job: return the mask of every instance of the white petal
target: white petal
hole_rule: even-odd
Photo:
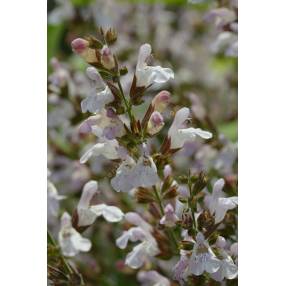
[[[85,209],[89,207],[91,199],[92,199],[94,195],[97,191],[98,187],[98,185],[97,181],[91,180],[84,185],[82,193],[80,200],[78,204],[78,208],[80,208]]]
[[[196,258],[192,255],[191,259],[190,260],[189,269],[191,273],[197,276],[202,275],[202,274],[204,271],[204,266],[202,262],[198,259],[194,259]]]
[[[134,212],[129,212],[125,214],[125,219],[130,223],[140,227],[146,231],[148,232],[152,232],[153,231],[153,227],[144,220],[141,216]]]
[[[145,246],[144,242],[142,242],[133,248],[133,249],[127,256],[125,262],[128,266],[134,269],[137,269],[141,267],[146,259]]]
[[[224,276],[228,279],[233,279],[237,276],[238,272],[238,270],[237,266],[233,263],[232,259],[231,259],[226,262],[225,261],[224,268]]]
[[[145,67],[147,58],[151,55],[151,53],[152,49],[150,44],[145,43],[140,47],[139,52],[138,58],[137,65],[136,69],[141,69]]]
[[[213,190],[213,194],[216,194],[218,196],[220,193],[221,195],[221,192],[224,186],[225,182],[223,178],[222,178],[218,180],[214,183]]]
[[[106,206],[103,210],[102,214],[105,219],[110,222],[116,222],[121,221],[124,215],[122,211],[117,207],[113,206]]]
[[[78,218],[78,226],[88,226],[94,223],[94,222],[98,216],[93,212],[89,209],[82,209],[78,208],[77,210]]]
[[[91,248],[91,243],[89,239],[85,238],[84,238],[78,233],[71,237],[72,242],[74,245],[74,247],[80,251],[86,252],[90,250]]]
[[[185,107],[182,108],[176,112],[173,122],[168,132],[169,137],[171,137],[171,138],[177,134],[177,130],[184,127],[184,122],[188,119],[190,115],[190,111],[189,108]]]
[[[205,263],[205,268],[206,272],[211,273],[217,272],[219,269],[221,264],[220,260],[215,257],[213,257],[211,256]]]
[[[124,231],[122,235],[118,238],[116,240],[116,245],[121,249],[125,249],[127,246],[129,240],[130,234],[128,231]]]
[[[100,204],[96,205],[90,206],[90,210],[95,214],[98,216],[100,216],[104,213],[103,212],[107,205],[105,204]]]
[[[158,83],[164,83],[168,81],[169,79],[173,79],[174,77],[174,72],[169,68],[163,68],[160,66],[149,66],[148,69],[150,69],[152,73],[152,78],[153,82]]]

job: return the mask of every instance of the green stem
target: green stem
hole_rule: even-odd
[[[124,102],[124,104],[126,108],[130,121],[130,123],[131,123],[134,117],[132,113],[130,102],[128,102],[124,94],[124,93],[120,80],[120,76],[118,76],[117,79],[118,86],[121,94],[121,96]]]
[[[65,267],[70,274],[73,274],[74,272],[73,270],[66,260],[61,254],[59,250],[59,252],[60,256]],[[49,243],[53,245],[55,247],[57,247],[57,245],[55,241],[49,231],[50,230],[47,230],[48,242]]]
[[[160,209],[161,215],[164,216],[164,209],[160,194],[159,193],[156,187],[154,185],[153,188],[156,198],[158,204]],[[178,243],[175,235],[172,229],[168,229],[166,230],[169,235],[172,239],[176,248],[177,251],[178,249]]]

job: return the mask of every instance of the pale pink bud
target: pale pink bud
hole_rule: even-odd
[[[151,116],[148,123],[147,130],[150,135],[153,135],[157,133],[161,130],[164,125],[164,121],[163,117],[158,111],[154,111]]]
[[[216,246],[220,248],[224,248],[226,245],[226,241],[224,237],[220,236],[219,235],[216,241]]]
[[[167,91],[163,90],[154,97],[152,101],[152,106],[153,106],[155,111],[162,112],[165,110],[170,101],[170,93]]]
[[[172,173],[172,169],[170,165],[168,164],[164,166],[163,175],[164,173],[164,178],[165,178],[171,175]]]
[[[83,54],[81,53],[85,52],[89,45],[89,42],[87,40],[80,38],[76,38],[78,39],[74,39],[71,43],[71,46],[73,51],[78,54]]]
[[[111,69],[115,67],[115,63],[114,58],[110,49],[106,46],[104,46],[101,51],[102,57],[102,63],[105,68],[110,69]]]

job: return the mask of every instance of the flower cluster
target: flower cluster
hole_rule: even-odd
[[[71,217],[66,211],[62,216],[58,239],[63,255],[69,257],[75,256],[80,252],[88,252],[92,246],[91,240],[83,237],[83,233],[96,222],[97,218],[102,216],[106,221],[113,223],[121,222],[124,228],[123,232],[116,240],[116,245],[123,250],[127,248],[129,242],[137,243],[126,256],[125,265],[133,269],[141,269],[136,276],[142,285],[168,286],[176,282],[186,286],[191,279],[201,276],[206,281],[212,279],[220,282],[226,279],[234,279],[237,275],[237,243],[234,237],[223,237],[227,225],[236,220],[235,209],[237,205],[237,197],[230,186],[231,182],[214,175],[210,178],[202,171],[198,172],[190,167],[182,173],[177,174],[174,161],[175,156],[187,150],[189,144],[210,142],[215,146],[219,146],[220,140],[217,135],[210,131],[204,130],[205,126],[196,121],[191,125],[191,111],[189,107],[183,107],[175,110],[170,126],[165,113],[170,109],[172,94],[165,90],[157,91],[165,84],[174,79],[174,73],[171,68],[149,65],[152,51],[150,44],[144,44],[139,48],[137,64],[132,75],[132,81],[129,87],[122,85],[122,78],[131,72],[121,64],[112,48],[118,37],[113,29],[106,30],[100,29],[98,37],[91,36],[74,39],[71,44],[72,50],[89,64],[86,73],[90,88],[81,102],[81,112],[88,115],[78,127],[78,134],[83,137],[90,136],[96,140],[94,144],[83,150],[79,164],[88,164],[92,158],[104,158],[114,167],[109,182],[114,191],[123,193],[144,207],[140,210],[128,211],[124,213],[125,209],[103,203],[95,203],[98,192],[98,182],[93,179],[84,185],[80,199]],[[156,93],[149,104],[145,102],[145,95],[156,89]],[[51,198],[57,202],[61,199],[50,184]],[[164,271],[164,260],[170,261],[173,271]],[[136,111],[138,107],[145,110],[141,116]],[[223,193],[223,187],[229,191]]]

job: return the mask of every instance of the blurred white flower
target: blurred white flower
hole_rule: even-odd
[[[143,155],[139,159],[137,163],[130,157],[123,161],[119,167],[116,172],[116,176],[111,180],[111,184],[114,189],[119,192],[128,192],[134,188],[141,187],[149,187],[154,185],[158,182],[159,178],[157,173],[157,169],[152,157]]]
[[[140,241],[142,242],[134,247],[132,251],[128,253],[126,257],[125,262],[128,266],[134,269],[140,268],[150,257],[156,256],[160,252],[156,241],[152,234],[153,227],[146,222],[136,213],[130,212],[125,215],[125,219],[130,223],[136,225],[136,227],[131,227],[128,231],[124,231],[122,235],[116,240],[116,244],[119,248],[124,249],[126,248],[129,240],[133,242]]]
[[[234,21],[236,18],[235,12],[231,10],[224,7],[219,8],[215,9],[214,9],[209,12],[205,15],[205,20],[209,22],[214,22],[215,26],[219,28],[221,28],[225,25]]]
[[[91,248],[91,243],[89,239],[85,238],[82,237],[80,233],[79,233],[72,227],[70,215],[66,212],[62,215],[61,220],[61,228],[58,235],[59,244],[61,248],[61,250],[64,256],[72,257],[79,253],[80,251],[84,252],[88,252]]]
[[[146,87],[154,83],[164,83],[168,81],[169,79],[174,78],[174,74],[172,70],[169,68],[163,68],[160,66],[148,66],[146,62],[149,57],[150,57],[151,53],[151,46],[148,44],[143,44],[140,48],[138,58],[136,69],[136,85],[139,87],[144,86]]]
[[[215,254],[213,252],[208,243],[205,239],[203,234],[199,232],[196,237],[196,240],[192,253],[189,263],[189,273],[193,274],[197,276],[202,275],[204,271],[205,271],[211,274],[218,271],[220,267],[220,260],[216,258]]]
[[[213,191],[211,195],[207,195],[205,198],[205,202],[211,214],[215,214],[215,222],[216,224],[222,221],[224,218],[227,211],[233,209],[237,206],[238,202],[238,198],[236,196],[232,197],[225,198],[225,194],[222,190],[225,184],[224,179],[220,179],[215,182],[215,183],[213,187]]]
[[[47,214],[48,218],[51,217],[55,217],[58,215],[59,207],[59,201],[65,198],[65,196],[58,195],[58,192],[54,184],[49,181],[47,183],[47,201],[48,199],[47,206]]]
[[[57,25],[67,20],[73,19],[74,15],[75,17],[75,12],[74,7],[71,2],[70,0],[55,0],[56,4],[57,4],[56,8],[55,8],[49,13],[48,18],[48,23],[53,25]]]
[[[169,286],[171,285],[169,280],[160,274],[156,271],[152,270],[154,271],[139,271],[137,275],[137,278],[138,280],[141,284],[141,286]]]
[[[124,215],[122,211],[117,207],[113,206],[109,206],[105,204],[91,205],[91,201],[93,197],[97,192],[98,185],[96,181],[90,181],[85,184],[80,200],[77,207],[78,225],[79,227],[84,226],[88,226],[94,223],[97,217],[102,215],[107,221],[112,222],[117,222],[122,219]]]
[[[168,135],[171,140],[171,149],[182,148],[185,142],[198,136],[204,139],[208,139],[212,138],[212,133],[203,130],[199,128],[186,128],[186,124],[190,117],[190,112],[189,108],[184,107],[182,108],[176,112],[173,122],[168,132]]]
[[[108,86],[106,85],[105,84],[97,70],[93,67],[88,67],[86,72],[88,77],[91,81],[92,86],[89,94],[81,103],[82,112],[84,113],[88,111],[89,112],[93,113],[100,112],[105,106],[107,104],[113,101],[115,99],[114,98]]]
[[[96,143],[95,145],[94,145],[84,153],[80,159],[80,163],[83,164],[87,162],[91,156],[97,156],[102,155],[108,159],[112,160],[120,158],[119,157],[118,150],[119,146],[118,141],[115,139],[111,140],[102,140],[103,142]]]
[[[168,204],[164,209],[164,216],[161,218],[160,223],[168,227],[174,227],[179,219],[175,212],[175,211],[172,205],[170,204]]]

